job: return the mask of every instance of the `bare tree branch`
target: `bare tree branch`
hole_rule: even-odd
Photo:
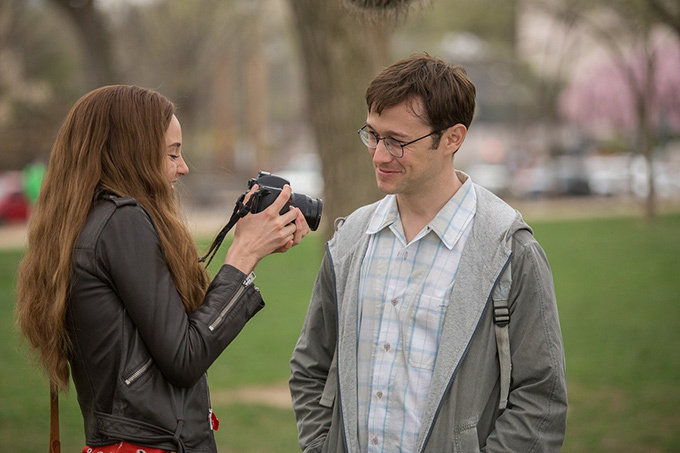
[[[651,10],[655,15],[658,20],[673,29],[680,39],[680,3],[675,0],[646,0]]]

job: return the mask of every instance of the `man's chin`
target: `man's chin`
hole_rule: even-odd
[[[378,179],[377,183],[377,187],[379,191],[387,195],[397,193],[397,189],[393,185],[382,182],[382,184]]]

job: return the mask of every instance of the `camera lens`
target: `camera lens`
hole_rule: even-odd
[[[290,203],[295,207],[300,209],[310,228],[313,232],[317,230],[321,219],[322,211],[322,206],[323,204],[321,199],[314,199],[304,194],[291,193]]]
[[[255,213],[260,212],[265,209],[273,203],[280,193],[282,188],[286,184],[290,185],[289,181],[279,176],[273,175],[270,173],[261,171],[256,179],[249,180],[248,189],[252,188],[254,184],[258,184],[259,190],[253,196],[251,212]],[[289,204],[300,209],[308,224],[311,230],[316,231],[319,225],[322,213],[322,200],[318,198],[314,199],[304,194],[300,194],[292,193],[289,200]],[[281,214],[288,212],[289,208],[288,204],[281,209]]]

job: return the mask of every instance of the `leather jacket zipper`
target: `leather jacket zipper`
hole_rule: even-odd
[[[131,375],[126,379],[125,380],[125,384],[129,386],[130,385],[135,381],[149,369],[153,363],[153,359],[149,358],[146,362]]]
[[[219,315],[209,326],[209,331],[214,331],[222,322],[227,315],[233,308],[235,304],[241,296],[245,291],[249,285],[251,285],[255,278],[255,275],[252,271],[246,278],[227,304],[221,311]]]

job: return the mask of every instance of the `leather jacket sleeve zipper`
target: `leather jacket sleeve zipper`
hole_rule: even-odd
[[[247,277],[227,304],[221,311],[218,317],[209,325],[209,329],[212,331],[218,327],[245,291],[249,285],[251,285],[255,278],[255,275],[252,271]],[[153,359],[149,358],[142,366],[135,371],[124,381],[126,385],[130,385],[146,372],[153,364]]]
[[[229,312],[232,310],[236,303],[247,288],[247,287],[251,285],[255,278],[255,275],[252,271],[243,282],[236,292],[227,304],[221,311],[216,319],[208,326],[210,331],[214,331],[222,322]]]
[[[150,368],[153,363],[153,359],[149,358],[147,361],[124,381],[126,385],[130,385],[142,375]]]

